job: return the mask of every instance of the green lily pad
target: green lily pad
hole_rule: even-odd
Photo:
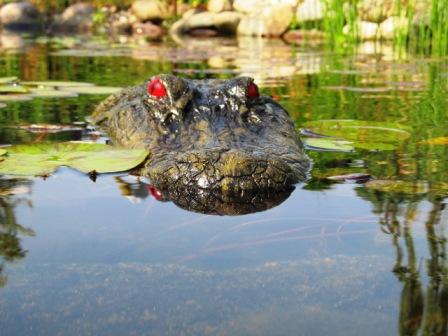
[[[410,137],[410,134],[405,126],[394,123],[372,122],[353,120],[321,120],[304,123],[304,126],[314,132],[331,136],[345,139],[353,142],[354,147],[371,150],[393,150],[402,142]]]
[[[13,82],[18,80],[18,78],[16,77],[1,77],[0,80],[0,84],[9,84]]]
[[[354,144],[356,148],[361,149],[363,149],[373,151],[388,151],[393,150],[397,148],[397,144],[390,143],[372,142],[358,142]]]
[[[336,176],[341,176],[355,174],[361,174],[366,175],[368,174],[366,169],[364,168],[347,167],[325,168],[321,168],[315,167],[311,172],[311,174],[313,178],[322,179],[327,179],[334,180],[335,175]]]
[[[3,102],[16,101],[27,101],[32,100],[33,96],[29,94],[0,94],[0,102],[3,101]]]
[[[71,125],[51,124],[31,124],[29,125],[23,125],[18,127],[18,128],[26,130],[33,133],[54,133],[70,131],[80,131],[84,129],[75,125]]]
[[[116,87],[98,86],[76,86],[78,87],[72,86],[74,87],[61,87],[61,90],[65,90],[78,93],[79,94],[85,94],[100,95],[113,94],[123,89],[121,88]]]
[[[19,85],[0,85],[0,94],[4,94],[13,93],[15,94],[20,93],[28,93],[29,91],[26,87]]]
[[[314,150],[337,151],[350,151],[354,150],[353,143],[349,141],[339,139],[331,138],[303,138],[304,143],[307,149]]]
[[[421,141],[420,144],[438,145],[448,145],[448,137],[435,137],[437,138],[433,138],[423,141]]]
[[[60,166],[68,166],[85,173],[93,172],[100,173],[105,173],[125,171],[134,168],[146,159],[149,154],[147,150],[141,149],[125,149],[108,145],[88,143],[66,142],[67,143],[21,145],[8,147],[6,155],[2,157],[3,161],[0,162],[0,174],[11,175],[40,176],[45,176],[51,174]]]
[[[80,82],[68,81],[28,81],[26,82],[22,82],[23,85],[28,86],[34,86],[46,88],[63,87],[91,87],[95,85],[91,83]]]
[[[34,97],[43,98],[64,98],[77,97],[78,95],[77,93],[69,91],[64,90],[44,89],[39,88],[35,89],[30,89],[30,90]]]

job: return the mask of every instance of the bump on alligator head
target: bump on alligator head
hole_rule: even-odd
[[[270,97],[260,94],[252,78],[242,77],[226,80],[193,80],[162,74],[151,78],[144,84],[125,89],[102,102],[92,115],[92,120],[106,129],[112,141],[116,144],[132,148],[144,147],[151,151],[151,156],[139,173],[148,177],[153,185],[167,198],[184,207],[201,212],[216,212],[219,201],[229,204],[254,204],[250,200],[256,198],[266,200],[270,198],[284,199],[279,194],[291,193],[294,184],[304,180],[309,167],[309,160],[304,153],[302,144],[287,111]],[[188,200],[200,207],[188,206]],[[260,202],[271,206],[272,202]],[[211,202],[210,195],[217,201]],[[207,210],[206,202],[212,209]]]

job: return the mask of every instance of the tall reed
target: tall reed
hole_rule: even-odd
[[[394,16],[402,20],[395,28],[392,41],[397,50],[401,50],[406,49],[415,52],[427,55],[437,55],[442,56],[448,54],[448,0],[409,0],[407,1],[395,0],[394,5]],[[359,42],[362,38],[357,23],[361,21],[358,5],[362,0],[321,0],[325,6],[324,17],[322,22],[314,22],[310,24],[300,24],[294,23],[295,27],[305,29],[314,28],[321,29],[327,34],[329,43],[337,49],[344,48],[348,44]],[[349,28],[344,31],[345,25]]]

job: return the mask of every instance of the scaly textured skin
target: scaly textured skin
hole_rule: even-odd
[[[288,113],[270,97],[264,96],[253,98],[248,97],[247,87],[254,81],[248,77],[240,77],[228,80],[190,80],[170,75],[157,76],[167,89],[167,96],[160,98],[153,97],[146,92],[147,83],[125,89],[102,102],[92,115],[92,120],[106,129],[113,143],[132,148],[143,147],[151,150],[151,156],[142,169],[141,174],[148,176],[154,186],[162,191],[164,195],[180,204],[188,203],[178,199],[193,192],[197,195],[214,193],[221,200],[238,199],[240,203],[256,194],[267,195],[292,189],[293,184],[304,180],[309,167],[309,161],[303,150],[303,146]]]

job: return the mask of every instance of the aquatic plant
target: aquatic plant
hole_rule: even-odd
[[[446,55],[448,51],[448,0],[429,0],[427,9],[424,3],[411,0],[403,2],[398,0],[394,2],[394,16],[403,22],[395,26],[392,41],[396,49],[404,48],[427,55]],[[292,22],[290,28],[295,29],[320,29],[327,33],[329,43],[333,48],[342,49],[349,43],[358,42],[361,40],[361,35],[357,24],[361,19],[358,5],[360,0],[347,1],[343,0],[322,0],[325,5],[324,16],[322,21],[299,23],[295,18]],[[344,30],[346,25],[350,29]]]
[[[40,144],[21,145],[3,148],[3,155],[0,155],[0,174],[5,175],[48,176],[61,166],[68,166],[85,173],[93,174],[125,171],[134,168],[147,158],[149,154],[147,150],[141,149],[126,149],[95,143],[66,142],[51,144],[46,143]]]

